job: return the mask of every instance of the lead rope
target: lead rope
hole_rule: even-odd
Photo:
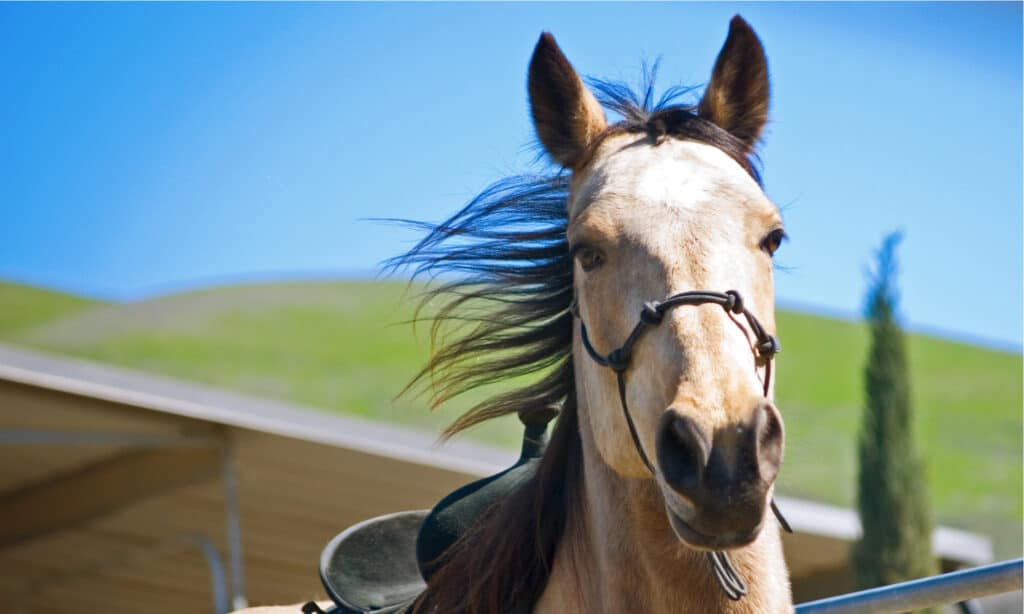
[[[622,346],[605,356],[597,352],[590,342],[575,300],[570,308],[571,314],[580,321],[582,344],[592,359],[600,365],[612,369],[616,374],[620,403],[634,444],[639,456],[652,475],[656,475],[656,470],[646,454],[628,408],[626,397],[625,373],[629,366],[633,346],[647,327],[660,324],[667,310],[682,305],[720,304],[727,312],[744,316],[751,330],[757,339],[756,355],[765,358],[765,376],[763,382],[763,394],[767,399],[770,387],[772,360],[782,350],[777,338],[767,333],[755,316],[745,308],[741,295],[735,289],[724,293],[705,291],[689,291],[673,295],[661,302],[653,301],[645,304],[638,322]],[[737,571],[727,553],[722,550],[706,553],[715,577],[726,596],[733,601],[739,601],[748,591],[747,585]],[[782,527],[788,534],[793,532],[772,498],[769,506]]]

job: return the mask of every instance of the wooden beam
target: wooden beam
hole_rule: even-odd
[[[190,448],[186,449],[161,449],[127,453],[14,491],[0,497],[0,549],[87,522],[146,498],[217,475],[220,468],[220,450],[209,448]]]

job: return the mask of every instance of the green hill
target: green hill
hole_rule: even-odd
[[[0,281],[0,338],[8,337],[16,332],[78,312],[100,304],[96,301],[58,292],[51,291],[16,283]]]
[[[0,341],[91,359],[379,420],[399,422],[436,431],[469,405],[472,399],[460,400],[432,414],[423,398],[394,398],[427,356],[426,325],[416,335],[406,321],[411,317],[414,291],[399,283],[360,282],[234,285],[127,304],[100,304],[22,286],[0,285]],[[926,458],[931,500],[940,522],[996,535],[998,554],[1020,556],[1022,509],[1022,356],[918,335],[909,336],[918,441]],[[778,404],[786,419],[787,445],[780,489],[787,493],[845,505],[854,503],[855,439],[860,412],[862,362],[866,352],[867,334],[860,324],[780,310],[777,321],[785,349],[779,359]],[[483,426],[470,436],[501,445],[515,446],[520,433],[513,421]]]

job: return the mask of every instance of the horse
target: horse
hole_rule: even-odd
[[[681,612],[772,613],[792,611],[792,597],[780,537],[784,524],[771,499],[785,448],[782,416],[772,401],[775,341],[773,256],[786,237],[779,210],[762,191],[756,148],[768,118],[770,92],[766,53],[753,29],[735,15],[704,92],[696,104],[680,104],[681,88],[672,88],[655,103],[650,72],[637,92],[620,83],[582,79],[549,33],[541,34],[528,68],[528,98],[539,145],[558,169],[549,175],[513,177],[497,182],[444,223],[425,226],[428,236],[391,265],[411,267],[415,276],[454,273],[431,287],[425,301],[447,297],[433,316],[436,345],[418,380],[430,381],[434,405],[474,388],[500,381],[526,382],[480,402],[445,429],[446,438],[487,420],[516,413],[528,424],[558,416],[535,474],[495,505],[445,553],[409,611],[418,613]],[[622,118],[609,123],[606,108]]]

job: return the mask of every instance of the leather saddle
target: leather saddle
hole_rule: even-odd
[[[446,496],[431,510],[404,511],[369,519],[344,530],[329,542],[321,554],[319,574],[327,593],[336,606],[325,614],[399,614],[406,611],[426,587],[426,582],[436,570],[439,558],[494,505],[516,490],[535,473],[546,442],[546,425],[550,414],[531,420],[523,419],[525,427],[520,457],[513,466],[499,473],[463,486]],[[302,607],[303,612],[310,614],[322,611],[312,602]]]

